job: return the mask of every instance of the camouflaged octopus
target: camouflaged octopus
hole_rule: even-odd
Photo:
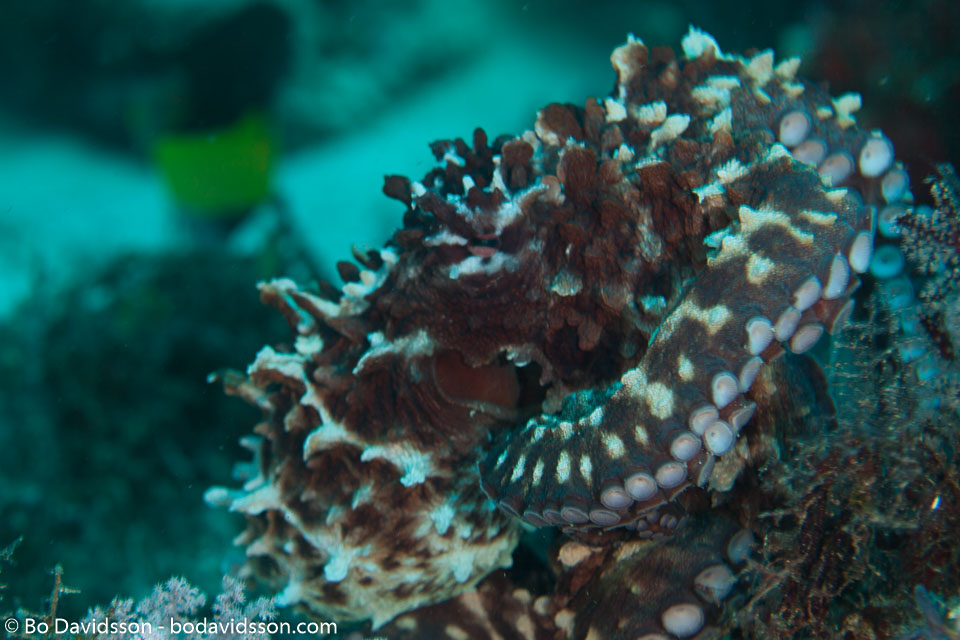
[[[494,569],[508,566],[522,526],[553,527],[603,543],[680,535],[656,580],[632,589],[646,598],[636,613],[625,612],[607,637],[684,638],[698,634],[734,584],[734,564],[743,559],[750,533],[714,523],[683,534],[684,510],[676,501],[689,486],[728,488],[741,467],[730,464],[742,429],[766,417],[755,384],[783,350],[805,353],[849,315],[858,278],[871,264],[875,205],[909,198],[908,181],[886,137],[855,127],[856,94],[834,98],[795,77],[800,60],[775,61],[769,50],[747,58],[723,54],[712,37],[691,28],[679,59],[668,48],[649,49],[633,36],[610,57],[618,78],[612,96],[579,106],[553,103],[538,113],[533,131],[489,141],[479,128],[470,147],[460,139],[431,145],[439,164],[420,181],[389,175],[383,191],[405,205],[404,223],[382,251],[354,251],[356,261],[337,265],[345,286],[308,289],[282,279],[261,285],[262,299],[283,311],[297,337],[288,349],[263,348],[245,376],[227,374],[227,388],[263,408],[266,418],[246,444],[256,453],[241,490],[212,489],[207,499],[248,515],[245,543],[250,571],[282,590],[279,601],[340,622],[371,619],[375,629],[401,613],[467,593]],[[683,561],[684,540],[703,536],[716,552]],[[597,626],[583,620],[566,625],[568,635]],[[525,637],[541,637],[529,618]]]

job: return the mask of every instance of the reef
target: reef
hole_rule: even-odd
[[[611,54],[617,82],[609,98],[542,108],[531,132],[491,140],[478,128],[470,145],[460,139],[432,143],[438,164],[419,181],[388,175],[383,192],[404,204],[403,225],[382,250],[354,250],[355,261],[338,263],[343,288],[278,279],[260,285],[261,298],[282,312],[296,336],[290,345],[263,348],[245,374],[219,373],[227,389],[261,408],[265,417],[245,443],[254,453],[241,489],[211,488],[207,501],[247,515],[247,571],[280,591],[279,600],[321,618],[370,623],[393,637],[510,638],[706,638],[733,624],[753,633],[822,632],[828,602],[847,593],[856,575],[844,569],[866,539],[856,535],[859,512],[830,507],[865,498],[854,491],[872,458],[848,453],[827,377],[809,354],[825,334],[838,334],[851,315],[860,275],[872,268],[878,206],[885,221],[912,210],[908,176],[883,133],[857,128],[858,95],[835,96],[796,77],[799,59],[776,61],[771,51],[728,56],[708,34],[691,28],[678,58],[668,47],[649,48],[633,36]],[[541,594],[519,586],[497,569],[510,566],[522,530],[559,528],[564,534],[547,554],[554,587]],[[778,609],[799,600],[808,608],[791,616]],[[812,476],[792,470],[797,461],[809,462]],[[753,593],[736,608],[721,605]],[[798,569],[777,574],[778,561]]]

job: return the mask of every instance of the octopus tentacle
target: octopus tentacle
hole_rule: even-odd
[[[789,70],[764,72],[773,60],[758,56],[748,61],[722,56],[711,39],[706,45],[693,33],[683,45],[691,59],[681,72],[696,76],[706,64],[731,74],[721,82],[711,75],[704,86],[723,86],[752,94],[741,97],[757,112],[749,122],[743,114],[728,117],[744,119],[737,142],[748,165],[736,159],[713,169],[718,181],[695,189],[704,218],[721,210],[735,213],[729,226],[704,240],[716,248],[657,330],[639,364],[602,392],[582,392],[569,397],[560,413],[537,417],[493,448],[479,466],[484,489],[507,512],[524,518],[529,524],[592,528],[636,525],[639,517],[693,484],[705,485],[715,460],[729,452],[756,409],[748,391],[763,366],[788,349],[796,354],[810,350],[824,333],[834,331],[849,314],[858,274],[868,270],[873,247],[874,206],[893,161],[892,145],[881,134],[860,132],[852,125],[853,98],[833,99],[831,108],[816,106],[823,98],[775,75],[789,76]],[[642,78],[647,49],[633,40],[613,54],[613,63],[620,73],[619,96],[640,119],[652,117],[632,108],[637,93],[650,93],[654,78]],[[671,142],[663,133],[664,156],[669,157],[688,139],[675,135]],[[723,127],[698,133],[700,142],[717,146]],[[823,141],[823,153],[811,154],[810,140]]]
[[[661,544],[640,540],[628,542],[609,554],[596,567],[594,558],[580,558],[586,550],[577,542],[568,543],[560,552],[560,561],[571,564],[560,577],[558,590],[561,594],[577,580],[579,573],[590,570],[595,576],[595,586],[585,594],[576,594],[564,605],[567,610],[576,611],[572,626],[572,637],[623,638],[641,638],[645,640],[665,640],[694,637],[708,629],[717,620],[719,608],[734,590],[738,571],[744,564],[755,540],[749,530],[741,528],[724,516],[713,515],[694,518],[673,541]]]
[[[661,326],[638,367],[630,370],[599,399],[598,394],[579,394],[559,416],[546,416],[533,420],[500,451],[494,451],[480,467],[486,488],[509,510],[525,516],[531,524],[557,524],[584,525],[612,526],[639,514],[692,482],[700,484],[711,457],[727,454],[752,411],[751,402],[745,395],[763,363],[783,352],[777,343],[796,352],[806,352],[846,308],[846,298],[855,285],[849,262],[862,265],[860,231],[870,228],[871,210],[849,194],[838,196],[820,189],[811,173],[786,171],[801,195],[781,204],[772,196],[760,207],[741,206],[738,229],[723,239],[722,247]],[[771,164],[791,164],[790,158],[772,158]]]

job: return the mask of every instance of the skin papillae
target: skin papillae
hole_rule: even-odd
[[[874,205],[909,197],[907,181],[887,138],[855,127],[856,95],[834,97],[795,78],[799,60],[775,61],[770,51],[747,58],[723,54],[711,37],[692,28],[680,55],[630,39],[611,55],[618,79],[611,97],[580,106],[551,104],[539,112],[532,131],[491,141],[478,128],[472,141],[438,141],[431,146],[439,164],[419,181],[389,175],[383,191],[405,205],[404,224],[383,250],[355,251],[356,261],[338,264],[344,287],[309,289],[283,279],[260,285],[263,299],[284,313],[297,337],[287,348],[264,348],[245,375],[225,375],[226,387],[264,409],[265,418],[247,444],[256,453],[242,490],[211,489],[208,499],[248,515],[248,569],[281,591],[281,602],[342,621],[370,619],[377,628],[401,613],[468,593],[492,570],[509,565],[521,526],[556,527],[594,543],[654,545],[629,556],[650,563],[597,570],[598,590],[624,572],[652,572],[669,579],[640,589],[646,596],[630,627],[653,638],[693,636],[704,628],[713,606],[727,595],[750,534],[709,513],[683,528],[699,488],[729,489],[743,459],[737,438],[776,414],[768,400],[792,386],[770,366],[787,350],[802,354],[842,323],[873,249]],[[656,540],[680,535],[662,555]]]

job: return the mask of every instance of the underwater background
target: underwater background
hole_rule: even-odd
[[[960,160],[960,9],[955,2],[715,2],[513,1],[163,0],[4,0],[0,13],[0,618],[56,615],[75,621],[118,597],[140,601],[176,575],[210,596],[241,586],[223,581],[243,564],[242,517],[204,501],[210,487],[233,485],[234,465],[251,458],[240,442],[262,418],[260,409],[228,396],[209,374],[246,369],[263,346],[291,342],[284,316],[262,303],[255,283],[281,277],[300,282],[349,282],[356,275],[338,262],[380,247],[403,222],[404,206],[383,196],[385,175],[421,176],[435,165],[429,144],[437,139],[472,138],[476,126],[494,137],[527,131],[543,106],[608,96],[616,81],[609,55],[631,32],[650,46],[677,46],[692,24],[711,34],[726,52],[775,50],[778,59],[801,55],[800,76],[837,94],[861,93],[860,128],[883,130],[909,177],[917,215],[886,241],[885,263],[864,276],[854,323],[819,350],[840,425],[828,437],[793,447],[781,441],[786,482],[772,493],[803,509],[782,513],[761,538],[758,563],[741,582],[739,607],[757,620],[720,618],[728,637],[960,638],[960,464],[957,385],[959,184],[948,166]],[[510,578],[530,591],[550,590],[547,554],[558,538],[526,532]],[[356,623],[342,622],[339,637],[408,637]],[[896,318],[907,307],[920,322],[911,333]],[[251,600],[274,592],[253,580],[246,585]],[[807,507],[818,510],[819,521],[804,521]],[[805,485],[803,464],[818,477]]]

